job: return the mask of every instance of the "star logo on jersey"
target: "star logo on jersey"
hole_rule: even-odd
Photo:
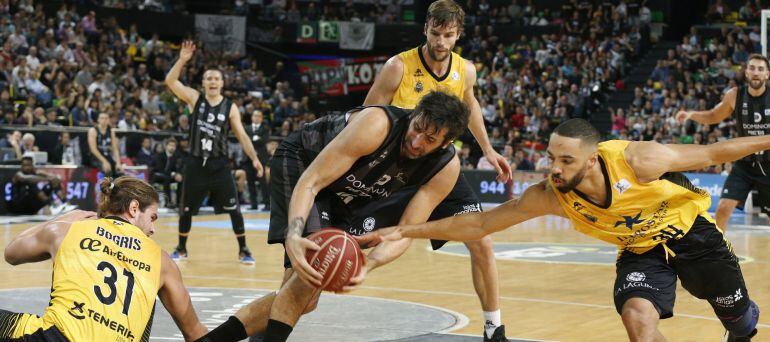
[[[413,75],[413,77],[423,77],[424,75],[421,70],[422,69],[418,68]]]
[[[73,303],[73,307],[68,310],[68,313],[73,317],[79,320],[81,320],[85,318],[83,307],[85,303],[81,303],[74,301]]]
[[[421,81],[417,81],[417,83],[415,85],[415,92],[420,93],[423,91],[423,85]]]
[[[460,79],[460,76],[458,72],[457,71],[453,71],[451,74],[451,78],[456,81]]]
[[[621,216],[625,219],[616,222],[614,227],[616,228],[619,226],[624,224],[627,229],[632,230],[635,224],[639,224],[644,222],[644,219],[640,219],[641,213],[641,209],[640,212],[635,216]]]

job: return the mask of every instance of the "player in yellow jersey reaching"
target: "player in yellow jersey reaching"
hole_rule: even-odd
[[[463,32],[464,10],[452,0],[437,0],[429,6],[424,29],[426,41],[422,46],[403,52],[389,59],[377,77],[365,100],[364,105],[392,105],[412,110],[423,96],[433,90],[439,90],[460,97],[470,110],[469,129],[480,144],[486,159],[497,169],[499,181],[506,182],[513,176],[508,162],[491,146],[485,127],[480,107],[473,90],[476,80],[476,69],[474,64],[452,51]],[[474,287],[480,300],[484,318],[484,341],[506,341],[504,327],[501,322],[499,307],[499,291],[497,270],[491,238],[485,237],[480,240],[465,242],[471,256],[471,264]],[[468,183],[461,174],[450,193],[432,213],[431,220],[439,219],[463,213],[482,211],[480,202]],[[375,222],[375,227],[383,227],[398,224],[397,219],[409,201],[416,194],[416,189],[408,189],[392,195],[370,214],[361,214],[359,227],[368,222]],[[432,241],[433,249],[439,249],[446,241]]]
[[[538,216],[555,215],[569,218],[575,229],[583,233],[618,246],[617,276],[613,290],[615,304],[631,341],[665,341],[657,327],[659,319],[672,318],[677,276],[685,289],[698,298],[707,300],[726,329],[726,341],[746,341],[755,334],[760,309],[749,297],[737,259],[729,243],[708,213],[711,197],[704,190],[694,187],[681,172],[732,161],[770,148],[770,136],[744,137],[706,145],[665,145],[654,142],[608,141],[599,143],[599,132],[584,119],[571,119],[558,126],[551,135],[547,151],[553,165],[549,179],[528,188],[518,200],[512,200],[490,211],[461,215],[422,224],[387,228],[359,237],[360,242],[370,245],[383,239],[391,241],[403,238],[429,238],[462,241],[474,240]]]
[[[41,261],[53,258],[53,277],[50,303],[42,317],[29,314],[10,312],[0,309],[0,341],[149,341],[155,306],[155,297],[159,297],[187,340],[194,340],[206,334],[207,330],[199,321],[193,309],[189,294],[182,281],[180,272],[168,255],[150,237],[155,231],[154,222],[157,218],[159,194],[144,181],[128,177],[121,177],[113,181],[105,177],[100,184],[99,220],[94,212],[74,211],[28,229],[12,240],[5,250],[5,260],[12,265]]]

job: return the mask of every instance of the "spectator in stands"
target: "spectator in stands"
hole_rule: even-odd
[[[35,145],[35,136],[31,133],[24,133],[22,137],[22,143],[20,147],[20,149],[23,156],[29,152],[37,152],[39,151],[39,147]]]
[[[90,128],[88,132],[88,143],[91,160],[91,165],[102,171],[105,176],[117,177],[122,171],[123,166],[121,162],[117,139],[115,133],[109,125],[109,115],[106,113],[99,113],[96,126]]]
[[[156,154],[152,164],[151,177],[151,183],[163,185],[163,191],[169,200],[166,203],[169,208],[176,208],[176,202],[171,199],[178,200],[181,188],[179,185],[182,181],[181,166],[182,160],[178,157],[181,155],[177,153],[177,141],[173,138],[168,138],[165,142],[164,152]],[[171,195],[173,190],[174,196]]]
[[[266,148],[266,144],[270,141],[270,129],[268,125],[263,124],[264,116],[262,112],[258,110],[254,110],[251,115],[251,124],[244,127],[247,134],[251,140],[258,157],[262,165],[266,165],[268,157]],[[242,164],[241,168],[246,171],[251,209],[258,209],[257,182],[259,182],[259,191],[261,194],[262,204],[264,204],[264,210],[270,210],[270,202],[268,182],[267,178],[263,175],[262,177],[257,177],[257,171],[253,167],[247,158]]]
[[[23,157],[21,163],[21,170],[14,175],[12,180],[11,201],[7,204],[11,213],[23,215],[33,215],[45,207],[54,203],[54,198],[58,198],[60,203],[65,198],[63,190],[61,186],[61,182],[57,177],[41,172],[35,170],[33,159],[32,157]],[[51,210],[56,209],[64,209],[64,206],[60,204]],[[41,189],[38,185],[38,183],[46,183]]]
[[[55,148],[52,155],[49,156],[49,160],[54,164],[61,165],[82,165],[82,159],[79,142],[77,139],[73,140],[69,132],[64,131],[60,134],[59,143]]]
[[[154,155],[152,145],[152,141],[150,137],[143,137],[142,140],[141,147],[134,160],[135,165],[146,165],[150,166],[156,158]],[[177,148],[174,146],[174,150]],[[176,145],[176,142],[173,143]]]
[[[531,171],[535,170],[535,168],[531,161],[528,159],[525,151],[520,149],[516,153],[514,160],[515,165],[517,170],[526,171]]]
[[[8,153],[3,155],[3,161],[12,160],[20,160],[22,157],[21,144],[22,146],[22,134],[19,130],[14,130],[14,131],[7,133],[5,138],[0,139],[0,148],[12,149],[15,152],[12,154]]]

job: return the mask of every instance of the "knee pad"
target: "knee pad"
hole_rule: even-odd
[[[751,335],[758,324],[759,310],[758,306],[752,300],[747,310],[741,316],[724,318],[720,317],[720,319],[727,330],[736,336],[743,337]]]
[[[235,209],[227,212],[230,214],[231,221],[233,228],[234,233],[237,235],[244,234],[245,232],[244,219],[242,214],[239,209]]]
[[[191,229],[192,215],[188,212],[184,213],[184,212],[180,215],[179,224],[179,233],[186,234],[184,233],[189,233]]]

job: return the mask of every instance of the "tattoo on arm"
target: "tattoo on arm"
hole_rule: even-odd
[[[305,219],[301,217],[295,217],[289,225],[288,234],[290,235],[294,235],[301,236],[305,226]]]

